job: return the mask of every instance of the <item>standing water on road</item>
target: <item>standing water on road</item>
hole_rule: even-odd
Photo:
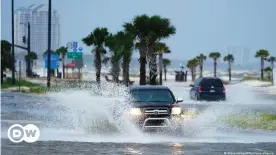
[[[123,117],[119,119],[114,119],[113,113],[114,109],[122,111],[128,107],[129,101],[124,100],[127,95],[125,87],[119,87],[112,84],[104,84],[100,92],[97,88],[83,90],[69,90],[56,93],[49,93],[46,97],[38,99],[34,97],[35,102],[22,105],[15,103],[17,106],[9,107],[9,100],[7,96],[6,103],[2,104],[2,108],[8,110],[2,112],[17,111],[17,115],[24,116],[31,116],[24,119],[32,118],[32,120],[41,121],[41,135],[40,140],[45,141],[51,140],[64,141],[102,142],[119,142],[124,143],[128,142],[141,143],[170,142],[240,142],[244,143],[261,142],[275,142],[276,132],[249,130],[228,127],[224,124],[219,122],[218,120],[229,115],[235,115],[243,113],[270,112],[275,112],[276,106],[273,100],[259,95],[251,90],[252,89],[241,84],[232,85],[227,87],[227,102],[200,102],[189,100],[189,87],[169,87],[177,97],[184,97],[184,102],[179,105],[184,109],[189,109],[191,108],[199,112],[195,118],[183,123],[183,136],[175,136],[171,134],[161,133],[151,134],[142,132],[138,129],[133,124]],[[24,98],[24,95],[19,99]]]

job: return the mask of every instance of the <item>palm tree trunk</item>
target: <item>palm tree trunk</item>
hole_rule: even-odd
[[[217,65],[217,61],[218,60],[214,59],[214,77],[217,77],[216,72]]]
[[[159,84],[162,85],[162,72],[163,68],[162,70],[163,64],[163,54],[161,53],[159,53]]]
[[[62,58],[62,69],[63,79],[65,79],[65,67],[64,69],[65,63],[65,55],[63,53]]]
[[[264,76],[264,60],[265,59],[261,58],[261,77],[263,80]]]
[[[272,76],[272,81],[273,85],[274,85],[273,81],[274,83],[274,76],[273,72],[274,68],[274,61],[271,61],[272,74],[271,78]]]
[[[146,66],[147,62],[146,58],[145,49],[141,47],[139,50],[140,54],[139,62],[140,62],[140,85],[146,85]]]
[[[150,85],[156,85],[157,70],[156,56],[155,54],[151,54],[150,63],[149,62],[150,70]]]
[[[166,82],[167,80],[166,76],[167,72],[166,66],[164,66],[164,74],[165,78],[164,76],[165,80]]]
[[[112,65],[111,74],[113,78],[113,80],[115,83],[119,83],[119,79],[120,69],[119,62],[115,60],[112,60]]]
[[[99,85],[100,83],[101,69],[101,54],[99,49],[97,48],[95,52],[95,61],[94,59],[95,63],[96,75],[96,80]]]
[[[3,77],[4,79],[3,75],[4,77],[4,72],[3,74],[4,70],[2,68],[1,71],[1,84],[3,84]],[[3,65],[3,64],[2,63],[2,65]]]
[[[229,60],[228,65],[229,77],[229,83],[231,80],[231,64]]]
[[[191,71],[192,81],[196,81],[194,79],[194,68],[192,66]]]
[[[203,59],[201,57],[200,62],[200,77],[203,77]]]

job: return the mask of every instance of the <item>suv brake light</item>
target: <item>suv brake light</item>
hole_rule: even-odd
[[[202,87],[200,86],[198,86],[198,92],[202,92]]]
[[[223,87],[223,91],[225,94],[226,90],[225,87]]]

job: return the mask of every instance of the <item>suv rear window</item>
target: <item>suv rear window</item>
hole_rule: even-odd
[[[200,84],[202,87],[209,87],[213,86],[216,87],[223,87],[223,84],[221,80],[219,79],[203,79]]]

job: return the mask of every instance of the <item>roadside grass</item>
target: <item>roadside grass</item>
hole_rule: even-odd
[[[7,78],[4,82],[5,83],[1,84],[1,89],[7,89],[12,88],[16,89],[13,91],[19,91],[19,83],[20,85],[20,92],[23,93],[29,93],[42,94],[47,92],[47,88],[38,84],[33,83],[23,79],[19,81],[17,80],[15,81],[15,85],[12,85],[12,80],[11,78]]]
[[[19,81],[17,80],[15,81],[15,85],[12,85],[12,80],[11,78],[7,78],[6,81],[5,80],[3,84],[1,84],[1,87],[2,89],[14,87],[19,87]],[[20,86],[25,87],[37,87],[41,85],[33,83],[32,83],[28,81],[22,79],[21,81],[20,79]]]
[[[263,79],[259,77],[254,77],[248,76],[246,77],[245,77],[241,80],[244,81],[249,81],[256,80],[266,82],[271,82],[272,83],[273,82],[272,79],[265,78]]]
[[[243,114],[232,116],[228,116],[224,118],[220,118],[218,122],[223,123],[231,127],[241,128],[250,129],[260,129],[265,130],[276,131],[276,114],[271,114],[262,113],[258,114]]]
[[[39,84],[33,83],[23,79],[21,79],[20,82],[20,92],[23,93],[41,94],[45,94],[48,92],[59,92],[69,90],[89,90],[94,89],[95,85],[96,86],[95,82],[78,82],[74,81],[58,84],[52,84],[50,88],[48,88]],[[12,80],[11,78],[7,78],[1,86],[1,89],[8,89],[15,92],[19,92],[19,82],[16,78],[15,85],[12,85]]]

